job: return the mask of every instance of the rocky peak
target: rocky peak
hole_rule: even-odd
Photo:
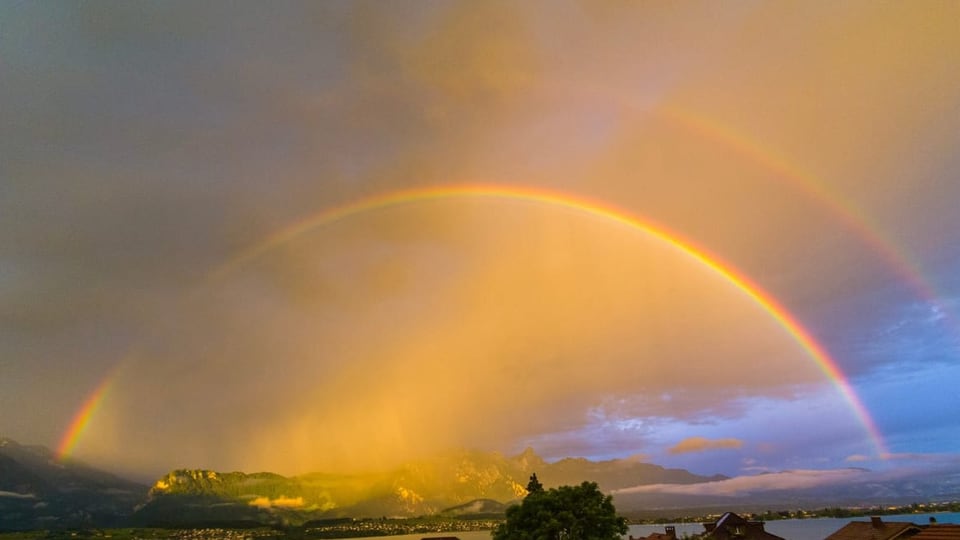
[[[524,451],[515,457],[514,460],[523,471],[534,471],[542,468],[547,464],[531,447],[527,447]]]
[[[210,489],[216,484],[220,483],[222,479],[221,475],[215,471],[202,469],[178,469],[167,474],[156,481],[150,491],[151,494],[168,493],[173,493],[177,492],[184,493],[202,492]]]

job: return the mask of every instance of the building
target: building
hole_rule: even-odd
[[[956,524],[937,524],[932,521],[929,526],[922,527],[922,530],[909,540],[960,540],[960,525]]]
[[[878,516],[872,516],[870,522],[856,521],[851,522],[829,536],[825,540],[888,540],[901,539],[914,536],[921,531],[921,527],[911,522],[885,522]],[[928,540],[935,540],[933,537]]]
[[[675,526],[665,526],[665,533],[652,532],[649,536],[636,538],[631,535],[628,540],[677,540],[676,531]]]
[[[783,538],[765,531],[763,521],[749,521],[734,513],[728,512],[722,515],[715,523],[703,523],[705,530],[704,537],[717,540],[784,540]]]

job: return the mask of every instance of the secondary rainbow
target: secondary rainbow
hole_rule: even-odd
[[[840,222],[884,261],[906,283],[921,297],[937,305],[941,304],[936,290],[924,276],[921,270],[911,259],[877,232],[878,227],[870,222],[861,210],[811,173],[804,171],[770,149],[760,146],[756,141],[728,127],[723,126],[703,116],[675,106],[664,106],[657,110],[660,115],[705,139],[724,145],[750,161],[768,170],[777,178],[786,182],[815,202]]]
[[[624,118],[656,117],[677,126],[698,137],[728,149],[751,163],[769,172],[771,179],[786,184],[807,198],[840,224],[879,258],[913,293],[945,315],[945,321],[953,334],[960,336],[960,319],[954,310],[941,300],[942,296],[909,254],[886,238],[857,205],[817,176],[793,163],[774,150],[761,144],[753,138],[705,115],[673,103],[665,102],[646,107],[635,105],[633,97],[600,85],[579,81],[574,84],[555,84],[553,88],[560,91],[566,99],[572,96],[615,105]]]
[[[888,455],[885,443],[872,417],[833,358],[785,308],[758,285],[713,254],[676,233],[610,205],[545,189],[483,184],[464,184],[408,189],[376,195],[322,211],[283,229],[241,252],[211,273],[211,279],[219,279],[276,248],[311,230],[357,214],[390,207],[426,201],[461,198],[479,198],[521,201],[558,207],[600,218],[655,237],[717,273],[766,311],[800,346],[832,382],[849,405],[867,433],[880,458]]]

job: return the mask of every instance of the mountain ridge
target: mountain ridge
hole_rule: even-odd
[[[535,473],[546,488],[591,481],[610,494],[622,515],[671,515],[677,511],[711,507],[730,510],[761,505],[765,508],[807,508],[952,500],[960,494],[960,472],[953,469],[908,476],[889,476],[859,468],[780,472],[730,478],[721,475],[701,476],[682,469],[670,469],[631,458],[594,461],[584,458],[567,458],[549,463],[529,448],[513,457],[494,452],[455,450],[434,458],[415,461],[387,470],[369,473],[313,472],[289,477],[270,472],[223,472],[206,469],[176,469],[157,478],[152,485],[138,484],[71,459],[61,460],[45,446],[24,445],[0,436],[0,530],[127,526],[191,527],[218,524],[225,526],[286,525],[368,518],[434,516],[462,519],[488,519],[502,516],[505,508],[523,498],[531,474]],[[831,481],[793,488],[788,480],[813,474]]]
[[[146,522],[169,522],[177,500],[190,502],[191,506],[216,505],[220,514],[225,506],[234,508],[237,515],[248,519],[252,513],[264,517],[296,522],[305,520],[374,517],[407,517],[438,514],[461,507],[469,509],[471,504],[477,505],[477,513],[489,515],[497,505],[476,503],[479,501],[494,501],[501,506],[526,496],[525,486],[531,474],[536,473],[546,487],[580,483],[584,480],[596,481],[602,490],[609,491],[636,485],[666,482],[680,484],[706,482],[726,477],[697,475],[681,469],[670,469],[634,460],[612,460],[595,462],[584,458],[568,458],[551,464],[545,461],[530,448],[518,455],[508,456],[493,452],[455,451],[431,459],[414,461],[388,471],[360,474],[311,473],[287,477],[272,473],[226,473],[203,469],[177,469],[160,478],[150,490],[148,501],[137,514]]]
[[[313,472],[289,477],[270,472],[223,472],[206,469],[175,469],[156,479],[149,487],[88,466],[77,460],[61,460],[45,446],[20,444],[11,439],[0,437],[0,528],[13,529],[125,524],[179,526],[201,523],[231,523],[298,524],[312,520],[375,517],[407,517],[429,515],[500,515],[506,506],[524,497],[530,475],[536,473],[546,488],[594,480],[605,492],[649,482],[696,483],[725,477],[703,477],[681,469],[668,469],[633,459],[594,461],[583,458],[566,458],[550,464],[529,447],[513,457],[494,452],[458,450],[404,464],[389,470],[369,473],[347,473]]]
[[[134,514],[135,506],[147,498],[148,486],[127,480],[72,459],[61,460],[50,449],[37,445],[22,445],[11,439],[0,436],[0,529],[62,528],[93,525],[106,526],[122,525]]]

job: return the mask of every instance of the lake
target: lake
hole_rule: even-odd
[[[831,518],[797,519],[769,521],[765,523],[765,530],[788,540],[822,540],[851,521],[869,521],[870,517],[859,517],[857,518]],[[472,531],[465,532],[425,533],[394,536],[370,537],[363,540],[417,540],[448,536],[455,536],[462,540],[490,540],[490,531]],[[907,521],[920,525],[927,524],[931,516],[936,517],[938,523],[960,523],[960,513],[939,512],[882,516],[883,521]],[[653,532],[664,532],[665,525],[630,525],[628,536],[643,537]],[[686,534],[700,534],[704,529],[700,523],[680,523],[675,525],[678,536]]]

